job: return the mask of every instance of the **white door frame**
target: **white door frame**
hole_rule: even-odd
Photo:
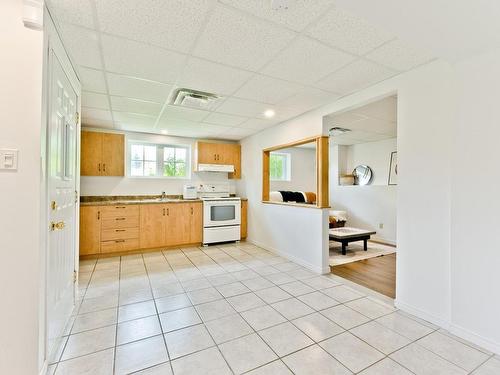
[[[41,222],[40,287],[39,340],[39,366],[42,375],[46,372],[48,352],[47,321],[48,317],[46,300],[47,294],[48,240],[49,217],[50,213],[49,203],[48,174],[48,160],[47,156],[48,138],[50,122],[50,108],[51,74],[50,55],[51,51],[56,55],[72,87],[78,96],[77,111],[81,114],[81,84],[71,61],[64,47],[59,34],[48,9],[44,5],[44,24],[43,28],[44,38],[42,109],[41,152],[41,183],[40,210]],[[79,199],[80,173],[80,143],[81,121],[80,118],[75,126],[77,135],[76,146],[75,185],[78,191],[75,207],[74,266],[78,273],[79,257],[79,210],[80,206]],[[77,283],[75,283],[75,298],[78,298],[78,292]]]

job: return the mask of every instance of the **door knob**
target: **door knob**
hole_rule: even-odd
[[[59,221],[61,222],[51,222],[50,228],[52,230],[50,231],[61,230],[65,228],[65,224],[64,221]]]

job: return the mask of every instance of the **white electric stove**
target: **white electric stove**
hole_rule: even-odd
[[[203,246],[210,244],[224,242],[239,241],[241,237],[241,199],[238,197],[230,197],[230,191],[229,184],[222,183],[220,184],[208,184],[200,185],[198,192],[199,197],[203,200]]]

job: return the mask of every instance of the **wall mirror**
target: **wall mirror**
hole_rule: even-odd
[[[366,165],[359,165],[354,168],[352,174],[354,177],[354,184],[357,185],[367,185],[371,182],[373,175],[372,171],[370,167]]]
[[[266,203],[308,206],[321,208],[329,207],[328,188],[328,137],[318,136],[268,148],[263,150],[263,184],[262,201]]]

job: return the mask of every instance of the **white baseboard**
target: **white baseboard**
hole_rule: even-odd
[[[257,241],[247,238],[247,242],[249,242],[257,246],[274,253],[302,266],[316,273],[321,274],[325,274],[330,273],[330,269],[328,266],[325,268],[319,267],[314,265],[294,256],[271,247]]]
[[[481,347],[498,355],[500,355],[500,343],[494,342],[489,339],[482,337],[482,336],[472,332],[457,325],[451,324],[449,328],[449,332],[455,335],[472,343]]]
[[[494,342],[484,337],[452,323],[427,312],[402,302],[395,300],[395,306],[401,310],[433,324],[441,328],[446,330],[454,335],[471,343],[479,346],[487,350],[500,355],[500,343]]]
[[[427,312],[423,310],[416,308],[410,305],[395,299],[394,304],[397,308],[412,315],[429,322],[442,328],[448,330],[450,326],[450,322]]]
[[[371,238],[375,241],[386,244],[396,246],[397,244],[397,242],[395,240],[389,239],[375,235]]]

